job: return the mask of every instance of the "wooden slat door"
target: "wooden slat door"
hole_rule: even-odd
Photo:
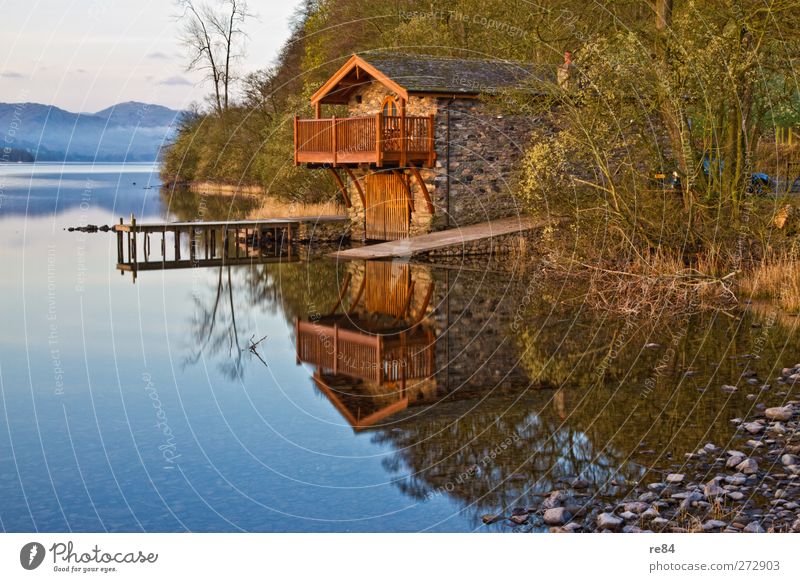
[[[411,214],[411,206],[406,193],[408,187],[407,176],[403,174],[384,172],[367,174],[365,181],[366,213],[366,238],[373,240],[394,240],[408,237]]]

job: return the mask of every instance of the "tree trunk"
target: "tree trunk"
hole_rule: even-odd
[[[664,30],[670,26],[672,21],[673,0],[655,0],[656,26],[656,30]]]

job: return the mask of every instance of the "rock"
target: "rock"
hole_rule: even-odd
[[[752,521],[745,526],[742,531],[746,533],[765,533],[765,531],[760,524],[756,521]]]
[[[701,526],[704,531],[708,531],[716,529],[720,529],[728,526],[727,522],[719,520],[712,519],[707,521]]]
[[[649,509],[648,503],[640,501],[632,501],[624,504],[623,509],[627,512],[631,512],[635,514],[639,514]]]
[[[585,489],[589,487],[590,483],[586,480],[579,478],[574,479],[571,484],[572,488],[577,489]]]
[[[729,468],[733,468],[740,464],[745,458],[744,454],[740,456],[736,455],[738,456],[733,456],[729,457],[726,463],[726,467]]]
[[[787,421],[791,419],[793,415],[793,411],[792,407],[788,406],[781,407],[776,407],[768,408],[763,412],[768,419],[776,421]]]
[[[740,473],[735,474],[730,476],[726,476],[724,479],[726,483],[737,486],[743,485],[747,482],[747,478],[744,474]]]
[[[638,500],[647,503],[652,503],[658,499],[658,495],[655,492],[649,491],[639,495]]]
[[[543,519],[545,524],[553,526],[558,526],[563,525],[569,521],[572,517],[572,515],[565,507],[554,507],[556,508],[547,509],[544,513]]]
[[[622,528],[622,532],[625,533],[643,533],[643,530],[637,526],[633,525],[627,525]]]
[[[651,507],[642,513],[640,515],[642,519],[651,519],[659,517],[659,513],[658,512],[655,508]]]
[[[667,486],[663,483],[657,482],[659,483],[652,483],[647,485],[648,489],[655,492],[659,492]]]
[[[633,521],[631,520],[637,519],[638,515],[630,511],[625,511],[620,514],[620,516],[626,521]]]
[[[623,523],[623,519],[613,515],[614,514],[603,512],[597,516],[596,522],[599,529],[603,530],[616,529],[620,527]]]
[[[708,498],[720,496],[725,494],[725,490],[719,486],[716,479],[713,479],[704,486],[704,495]]]
[[[720,449],[716,445],[710,442],[706,444],[705,444],[703,448],[706,451],[710,453],[714,453],[718,451]]]
[[[757,434],[761,433],[764,429],[763,423],[755,422],[749,422],[742,425],[745,430],[751,434]]]
[[[518,525],[522,525],[526,523],[527,523],[529,518],[527,514],[523,514],[525,515],[511,515],[508,519],[512,522]]]
[[[492,514],[486,514],[482,516],[482,520],[484,524],[491,524],[495,523],[501,519],[502,519],[502,515]]]
[[[548,497],[542,504],[542,508],[545,510],[557,507],[563,506],[567,499],[567,495],[563,491],[555,490]]]
[[[738,387],[731,385],[722,385],[721,390],[725,392],[732,393],[736,391]]]
[[[684,474],[674,473],[667,475],[666,480],[668,483],[672,483],[673,484],[682,482],[684,480],[685,476]]]
[[[662,517],[656,517],[651,521],[651,525],[656,526],[664,526],[668,524],[669,522],[668,520]]]
[[[795,455],[789,454],[785,454],[781,456],[781,463],[785,466],[795,465],[798,464],[798,459]]]
[[[735,501],[739,501],[743,499],[744,498],[744,494],[742,492],[738,491],[728,491],[726,494],[729,498]]]
[[[737,470],[746,475],[755,474],[758,470],[758,464],[753,458],[748,458],[743,461],[738,465],[736,467]]]
[[[762,446],[765,444],[760,441],[755,440],[751,439],[746,442],[746,444],[752,448],[757,448]]]

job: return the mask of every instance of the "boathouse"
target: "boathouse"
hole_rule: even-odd
[[[373,240],[392,240],[443,229],[452,228],[519,214],[511,191],[512,176],[526,147],[535,120],[527,116],[502,114],[485,96],[508,94],[508,89],[530,87],[529,79],[554,75],[550,68],[511,62],[393,54],[354,55],[311,96],[315,119],[294,118],[294,163],[332,172],[350,214],[355,236]]]

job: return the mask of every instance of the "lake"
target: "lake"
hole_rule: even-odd
[[[66,226],[111,225],[134,212],[138,220],[190,220],[203,204],[206,219],[244,216],[254,202],[161,190],[156,168],[149,165],[0,165],[0,250],[4,267],[0,370],[0,529],[17,532],[330,531],[507,531],[507,524],[483,525],[481,515],[528,504],[578,476],[590,483],[585,494],[600,500],[616,500],[631,483],[657,480],[710,439],[723,447],[735,431],[729,419],[744,415],[777,392],[758,389],[782,367],[800,360],[794,322],[754,309],[741,313],[710,312],[676,321],[633,322],[590,311],[575,289],[553,288],[538,280],[536,269],[504,264],[435,266],[400,262],[340,262],[324,259],[210,268],[141,272],[136,280],[116,269],[116,237],[107,233],[67,232]],[[718,387],[741,381],[743,388],[731,395]]]

